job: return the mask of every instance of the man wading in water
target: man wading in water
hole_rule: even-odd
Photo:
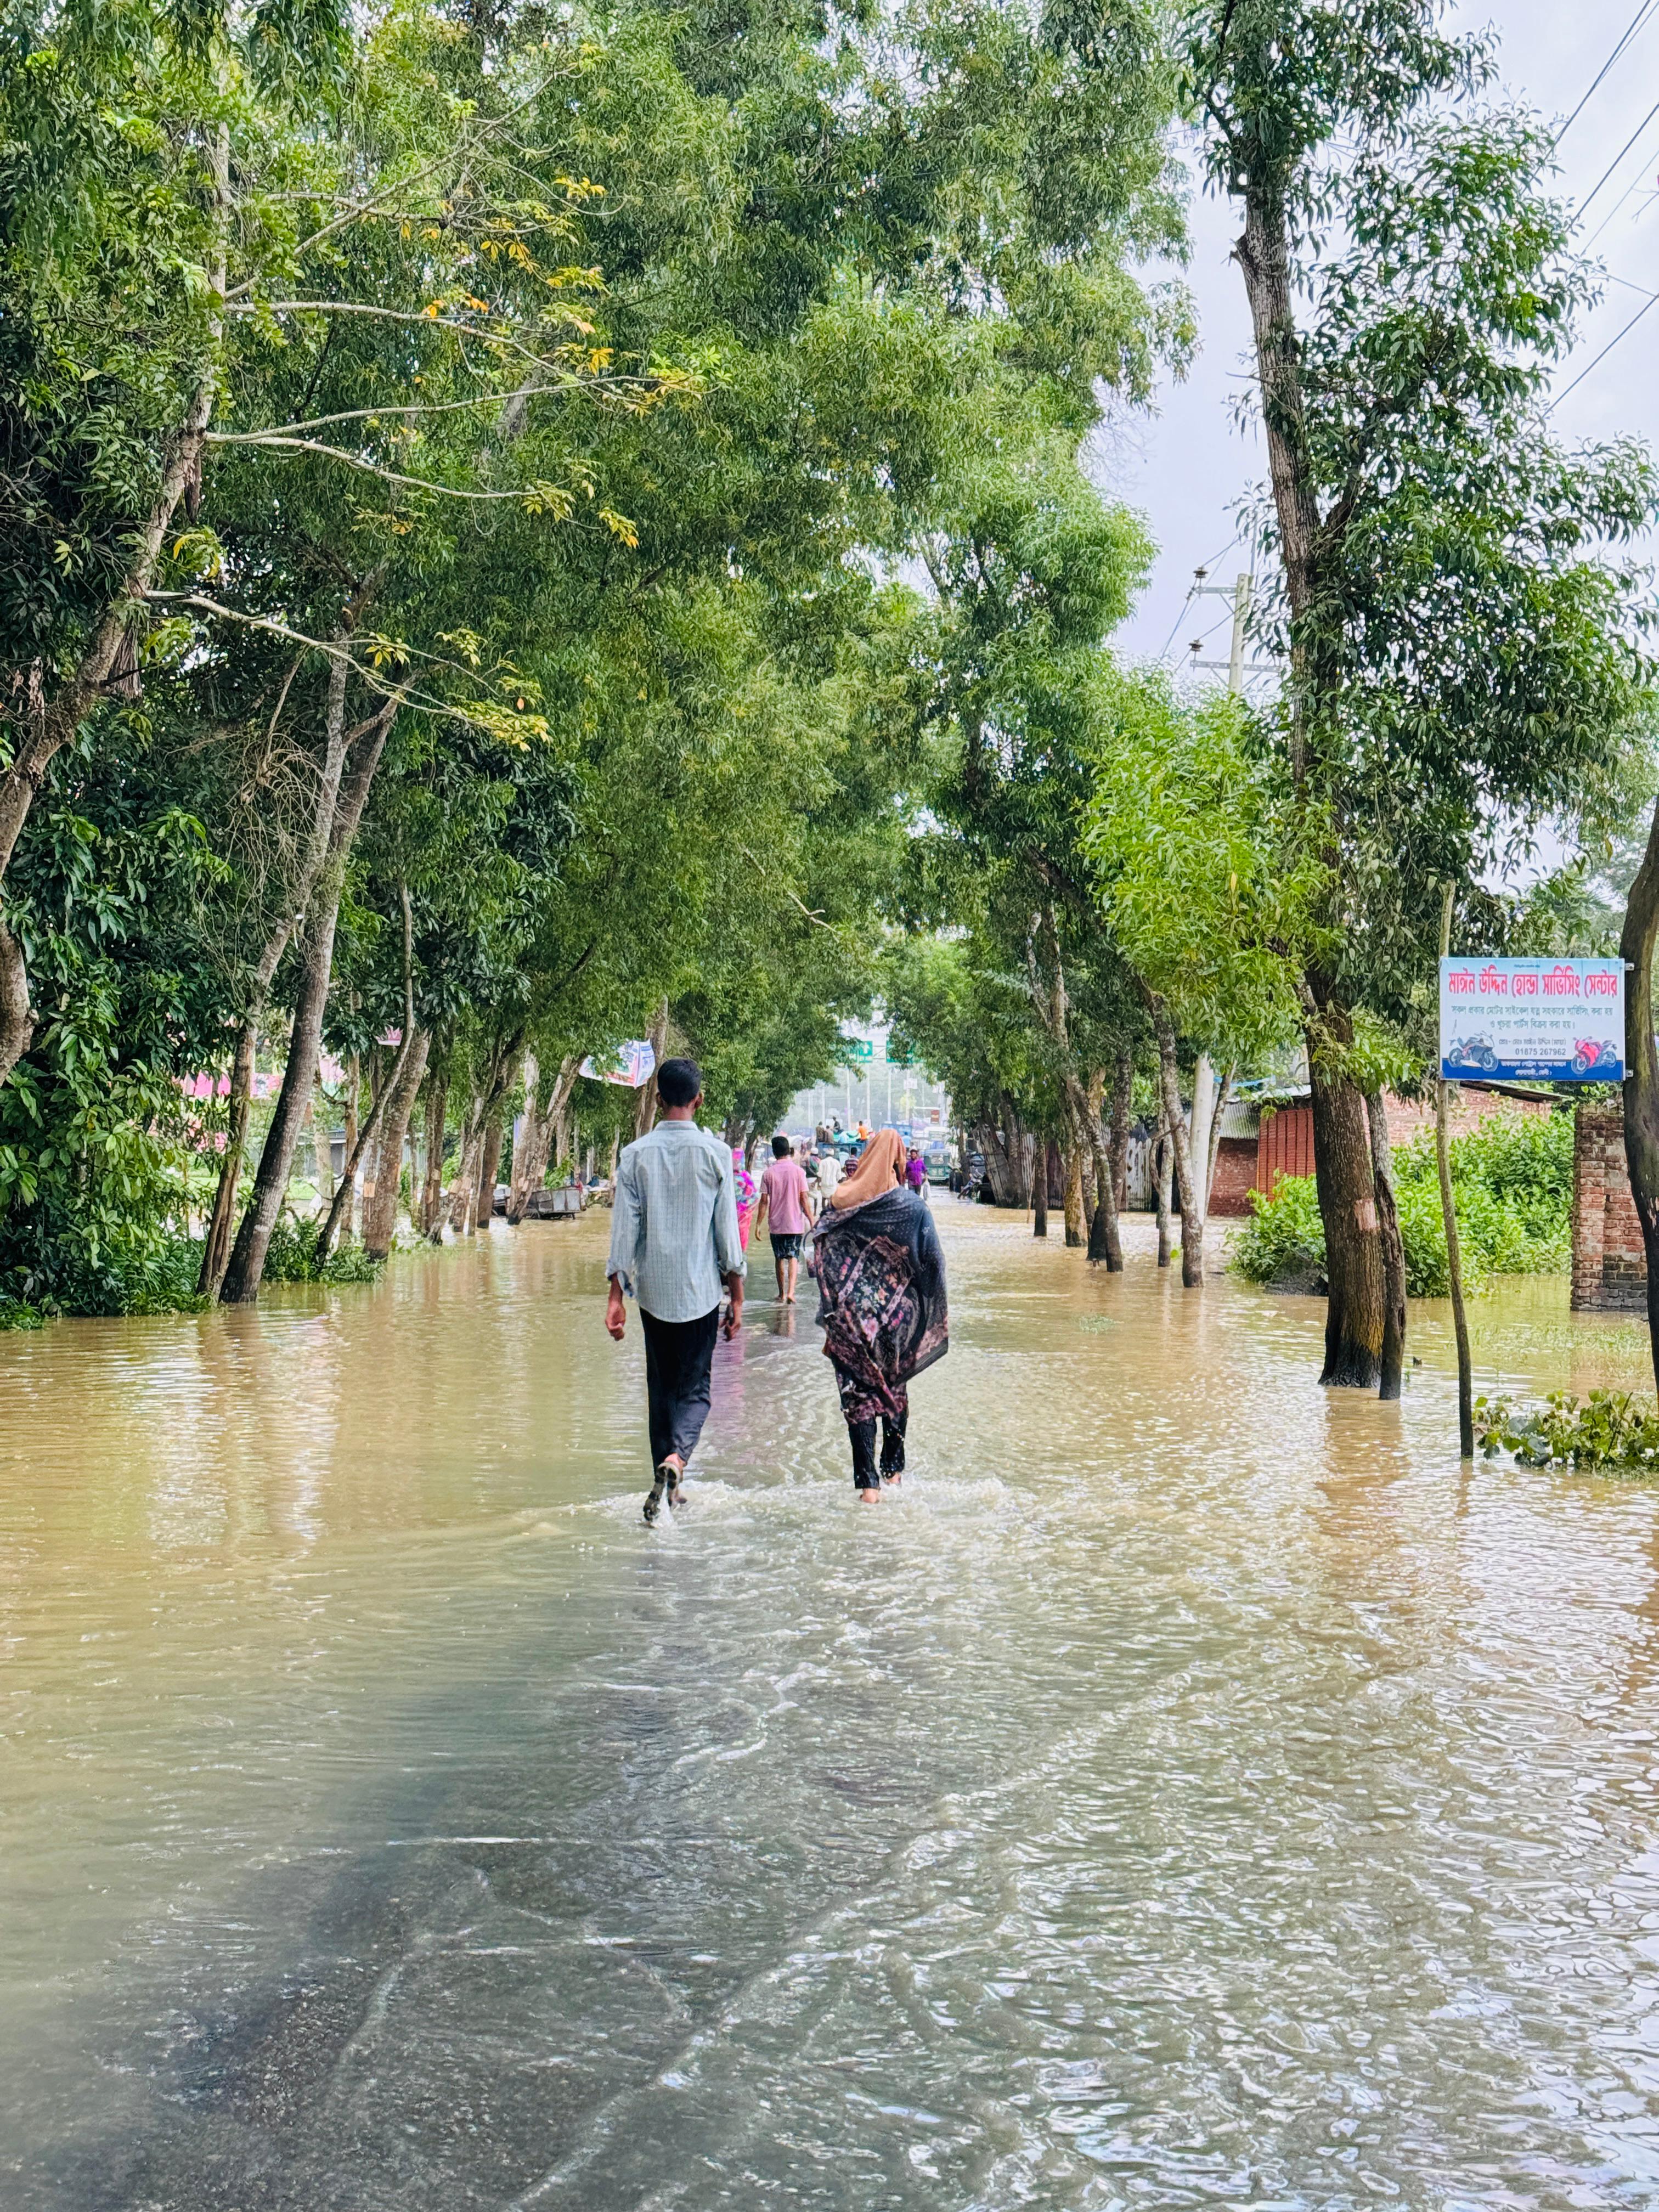
[[[632,1287],[639,1303],[644,1335],[653,1484],[643,1506],[645,1521],[655,1523],[665,1492],[672,1507],[686,1503],[681,1480],[709,1410],[711,1364],[718,1328],[730,1340],[741,1327],[745,1263],[738,1228],[731,1153],[721,1142],[697,1128],[694,1117],[702,1096],[701,1072],[689,1059],[664,1060],[656,1076],[663,1119],[649,1133],[623,1149],[617,1170],[608,1269],[607,1329],[620,1342],[626,1328],[625,1286]],[[730,1297],[723,1324],[719,1311],[721,1278]]]

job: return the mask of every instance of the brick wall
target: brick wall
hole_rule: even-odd
[[[1574,1310],[1644,1310],[1646,1299],[1646,1275],[1640,1226],[1629,1189],[1620,1107],[1583,1104],[1577,1108],[1571,1228],[1571,1306]]]
[[[1249,1193],[1255,1182],[1258,1159],[1258,1142],[1255,1137],[1223,1138],[1218,1144],[1210,1200],[1210,1215],[1223,1218],[1247,1218],[1250,1212]]]

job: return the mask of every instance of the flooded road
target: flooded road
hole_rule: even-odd
[[[398,1264],[382,1286],[187,1320],[72,1325],[0,1341],[0,1636],[4,1637],[0,2199],[8,2212],[506,2212],[1201,2206],[1633,2207],[1659,2201],[1659,1501],[1647,1490],[1486,1466],[1460,1474],[1440,1317],[1421,1316],[1408,1397],[1398,1408],[1316,1389],[1322,1309],[1221,1281],[1186,1297],[1137,1248],[1122,1278],[945,1198],[954,1349],[915,1387],[911,1474],[878,1510],[855,1508],[830,1376],[809,1319],[756,1303],[742,1343],[722,1352],[690,1512],[647,1532],[641,1347],[602,1334],[605,1218],[537,1225]],[[1644,1381],[1642,1338],[1628,1325],[1569,1322],[1563,1283],[1479,1302],[1476,1357],[1513,1386]]]

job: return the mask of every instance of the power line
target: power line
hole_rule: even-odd
[[[1158,663],[1164,660],[1189,607],[1199,592],[1200,582],[1239,541],[1240,534],[1237,531],[1221,550],[1194,570],[1194,581],[1189,586],[1168,635],[1157,658]]]
[[[1656,100],[1584,199],[1578,204],[1577,218],[1581,222],[1589,206],[1656,115],[1659,115],[1659,100]]]
[[[1643,305],[1630,319],[1561,392],[1554,395],[1547,411],[1553,413],[1555,408],[1595,368],[1650,311],[1659,301],[1659,292],[1649,295]]]
[[[1620,198],[1603,217],[1595,231],[1584,243],[1583,251],[1588,253],[1603,233],[1632,196],[1643,186],[1643,174],[1639,173],[1632,180]]]
[[[1186,613],[1194,597],[1195,587],[1189,586],[1188,592],[1178,611],[1170,633],[1158,657],[1158,661],[1162,661],[1167,654]]]
[[[1557,133],[1553,143],[1557,148],[1626,48],[1652,14],[1659,0],[1644,0],[1642,4],[1571,114]]]

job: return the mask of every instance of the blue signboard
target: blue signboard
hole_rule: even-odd
[[[1620,959],[1503,959],[1462,957],[1440,962],[1440,1062],[1443,1078],[1620,1083],[1624,1076],[1624,966]]]

